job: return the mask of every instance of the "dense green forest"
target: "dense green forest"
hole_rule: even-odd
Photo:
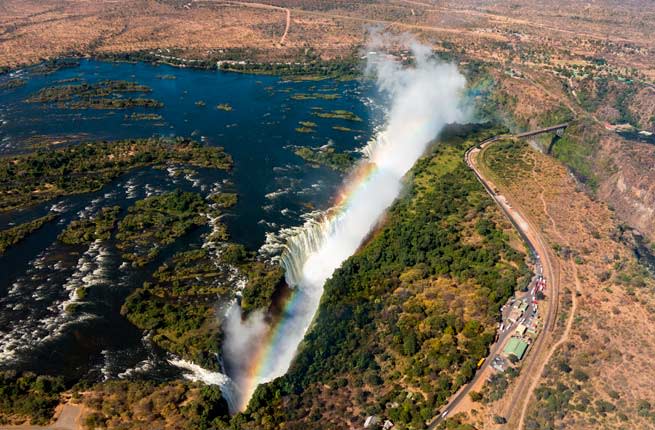
[[[215,314],[217,297],[227,303],[235,294],[232,266],[236,265],[247,283],[243,291],[243,307],[246,312],[258,308],[267,308],[271,302],[271,297],[283,280],[283,273],[280,267],[256,261],[254,255],[247,253],[241,245],[224,244],[219,262],[204,248],[185,251],[176,254],[157,269],[153,275],[153,282],[148,282],[128,296],[121,312],[135,325],[144,330],[151,330],[153,334],[152,340],[161,347],[205,367],[218,370],[216,355],[220,353],[223,333]]]
[[[346,261],[327,283],[318,314],[289,373],[271,383],[258,388],[246,412],[232,420],[234,428],[271,429],[284,425],[284,429],[328,429],[362,425],[366,414],[379,414],[392,420],[398,428],[422,428],[449,396],[473,376],[477,361],[486,355],[488,346],[493,340],[500,307],[520,284],[527,282],[529,275],[524,255],[509,246],[511,228],[463,162],[463,152],[472,144],[498,132],[490,128],[454,128],[444,133],[443,142],[436,146],[432,154],[421,159],[408,176],[409,191],[391,207],[383,227],[358,253]]]
[[[207,218],[200,213],[207,211],[207,205],[204,199],[197,193],[176,191],[146,198],[138,201],[128,209],[128,213],[118,224],[118,231],[116,235],[117,247],[122,253],[122,258],[129,261],[138,266],[142,266],[154,259],[163,247],[170,244],[193,228],[207,223]]]
[[[103,207],[96,215],[91,218],[83,218],[72,221],[58,237],[63,243],[71,245],[76,244],[90,243],[96,240],[106,240],[110,237],[120,211],[120,206],[114,206],[110,207]]]
[[[151,331],[153,342],[179,356],[211,369],[220,369],[217,360],[223,335],[216,313],[216,302],[227,303],[236,296],[235,283],[244,279],[242,306],[246,313],[254,309],[266,309],[271,303],[271,298],[283,281],[283,272],[280,266],[258,261],[255,254],[247,251],[243,245],[227,242],[229,238],[226,227],[218,221],[206,238],[216,247],[217,253],[208,247],[188,249],[177,253],[163,263],[153,274],[151,280],[128,296],[121,310],[128,320],[141,329]],[[119,224],[117,237],[119,249],[136,250],[136,254],[127,253],[126,258],[140,264],[151,261],[158,251],[195,226],[207,222],[200,212],[210,212],[212,217],[218,217],[223,210],[237,204],[237,195],[233,193],[217,193],[209,196],[210,207],[198,194],[177,192],[154,196],[137,202]]]

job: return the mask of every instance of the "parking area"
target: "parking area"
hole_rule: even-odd
[[[535,265],[535,274],[526,290],[517,292],[501,309],[501,320],[498,332],[498,338],[502,345],[501,353],[495,355],[492,359],[491,367],[497,371],[504,372],[508,366],[518,363],[523,359],[542,328],[543,324],[539,311],[539,304],[545,297],[547,281],[543,276],[541,265],[538,258]]]

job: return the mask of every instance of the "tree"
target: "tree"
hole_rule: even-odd
[[[495,415],[493,419],[495,424],[506,424],[507,422],[506,418],[502,416],[496,415]]]
[[[468,393],[472,401],[477,402],[481,401],[483,397],[481,393],[476,391],[472,391]]]
[[[409,356],[413,356],[417,351],[417,341],[416,336],[414,332],[410,332],[404,339],[403,346],[403,351],[404,355]]]

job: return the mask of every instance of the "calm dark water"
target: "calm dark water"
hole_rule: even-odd
[[[655,144],[655,134],[643,134],[639,132],[635,131],[627,131],[625,132],[617,132],[620,136],[628,140],[635,141],[643,143]]]
[[[178,188],[207,194],[212,190],[237,191],[240,201],[224,218],[232,239],[255,251],[265,242],[266,234],[302,224],[302,214],[328,207],[342,179],[340,175],[326,168],[311,168],[295,155],[289,145],[321,146],[331,142],[339,150],[356,150],[366,144],[383,115],[372,101],[379,97],[370,86],[354,81],[288,82],[276,77],[233,74],[138,64],[87,61],[76,68],[64,69],[48,75],[30,75],[29,70],[16,73],[27,80],[26,86],[0,91],[0,156],[32,151],[32,145],[45,139],[75,144],[81,141],[154,136],[191,136],[210,145],[222,145],[235,161],[232,172],[197,169],[191,174],[176,176],[163,169],[147,168],[131,171],[97,192],[63,198],[18,212],[0,214],[0,229],[55,211],[61,215],[57,222],[50,223],[0,257],[0,368],[25,369],[64,375],[74,379],[85,377],[92,379],[120,377],[146,373],[151,377],[169,377],[177,372],[165,364],[164,355],[143,334],[119,315],[120,307],[128,293],[141,284],[158,265],[177,251],[201,245],[203,230],[195,231],[164,250],[160,258],[140,271],[122,264],[112,241],[81,247],[61,246],[55,238],[71,220],[92,214],[101,207],[117,204],[126,209],[138,199]],[[48,105],[25,103],[25,99],[42,88],[73,79],[89,83],[108,79],[136,81],[153,89],[146,96],[166,103],[162,109],[88,110],[67,110]],[[312,108],[350,110],[365,120],[360,123],[311,116]],[[63,311],[71,292],[79,285],[90,286],[89,294],[74,315]],[[293,93],[337,93],[338,100],[292,100]],[[163,119],[154,121],[135,121],[124,118],[133,112],[158,113]],[[297,133],[298,121],[317,122],[316,133]],[[229,112],[216,109],[219,103],[229,103],[234,109]],[[354,127],[355,132],[336,131],[332,126]],[[201,99],[206,107],[195,105]],[[164,74],[176,79],[161,79]]]

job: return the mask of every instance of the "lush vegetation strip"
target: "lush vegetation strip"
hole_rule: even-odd
[[[104,141],[86,143],[54,150],[41,149],[34,153],[12,157],[0,158],[0,211],[11,210],[46,201],[61,196],[82,193],[97,190],[113,179],[134,168],[150,165],[182,164],[223,169],[230,169],[233,159],[219,147],[209,147],[187,139],[157,138],[123,140],[110,142]]]
[[[37,230],[47,223],[58,217],[54,214],[49,214],[44,216],[22,224],[0,231],[0,256],[11,246],[14,245],[33,232]]]

